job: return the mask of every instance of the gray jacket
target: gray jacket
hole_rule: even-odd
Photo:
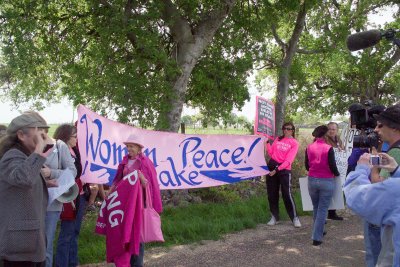
[[[69,150],[68,146],[61,140],[57,140],[56,144],[54,147],[53,152],[48,155],[46,159],[45,165],[51,169],[51,174],[50,179],[57,179],[61,176],[63,169],[70,169],[74,177],[76,176],[77,172],[76,167],[75,169],[74,161]],[[61,211],[63,206],[61,202],[56,200],[50,204],[47,210],[50,211]]]
[[[11,149],[3,155],[0,161],[0,212],[1,216],[0,223],[0,259],[5,259],[11,261],[29,261],[40,262],[45,260],[46,245],[45,232],[45,218],[48,199],[48,193],[46,185],[40,174],[41,168],[45,161],[45,158],[35,153],[31,154],[29,157],[18,149]]]

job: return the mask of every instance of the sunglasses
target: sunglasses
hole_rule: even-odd
[[[283,127],[283,131],[284,130],[292,131],[293,129],[294,128],[287,127]]]

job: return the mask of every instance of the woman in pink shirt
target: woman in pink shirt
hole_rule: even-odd
[[[307,146],[305,157],[305,166],[308,172],[308,187],[309,193],[313,206],[313,226],[312,235],[313,245],[316,246],[321,245],[324,234],[324,227],[329,207],[335,188],[335,176],[340,176],[336,165],[334,151],[332,146],[326,143],[325,136],[328,131],[328,126],[322,125],[314,129],[312,134],[315,138],[314,142]]]
[[[281,191],[286,210],[295,227],[301,227],[301,224],[297,214],[295,203],[291,193],[291,166],[297,154],[299,145],[297,140],[295,138],[295,126],[291,122],[283,124],[282,128],[283,134],[274,140],[272,144],[267,143],[266,148],[268,153],[271,158],[268,163],[268,167],[270,172],[266,179],[268,199],[271,215],[272,215],[270,221],[266,224],[271,226],[279,223],[279,188]]]

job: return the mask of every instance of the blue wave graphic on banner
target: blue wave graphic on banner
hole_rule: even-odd
[[[106,170],[106,173],[102,174],[104,175],[109,174],[109,183],[108,181],[107,185],[111,185],[115,176],[117,172],[117,169],[114,169],[106,167],[92,163],[91,163],[90,167],[90,171],[92,172],[104,169]]]
[[[234,171],[226,170],[214,170],[200,171],[200,175],[201,174],[211,179],[230,184],[235,183],[246,180],[252,179],[257,176],[252,176],[253,167],[244,167],[242,168],[238,168]],[[109,181],[106,185],[111,185],[116,174],[117,170],[99,165],[94,163],[90,163],[90,171],[93,172],[104,169],[107,171],[103,175],[109,174]],[[264,170],[268,170],[267,166],[258,166]]]
[[[222,170],[221,170],[200,171],[201,174],[211,179],[231,184],[234,183],[255,178],[256,176],[252,176],[251,177],[253,168],[251,167],[246,167],[242,168],[234,169],[238,171]],[[258,166],[263,169],[268,170],[268,166]],[[238,177],[239,175],[243,177]],[[241,178],[244,177],[246,178]]]

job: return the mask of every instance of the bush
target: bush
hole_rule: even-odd
[[[304,164],[305,160],[305,152],[307,145],[311,143],[313,139],[312,138],[311,133],[308,137],[306,132],[305,134],[301,134],[296,138],[299,142],[299,149],[295,160],[292,165],[292,179],[293,177],[292,183],[294,188],[299,188],[299,178],[302,177],[306,177],[307,175],[307,171]]]
[[[248,199],[253,196],[258,196],[265,195],[265,184],[264,180],[258,177],[247,181],[243,181],[235,184],[232,184],[215,187],[205,188],[190,190],[190,194],[192,194],[201,197],[203,202],[227,202],[227,203],[241,200],[242,199]]]

